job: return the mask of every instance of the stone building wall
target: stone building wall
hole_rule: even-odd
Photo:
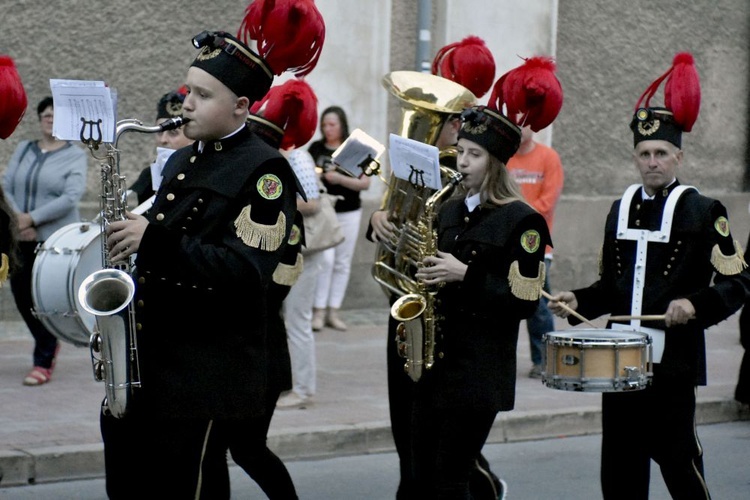
[[[611,203],[628,185],[638,180],[631,158],[632,144],[628,124],[635,102],[651,81],[668,68],[675,51],[693,52],[703,87],[702,112],[693,131],[685,137],[685,163],[681,179],[727,202],[735,236],[744,244],[748,231],[747,195],[744,191],[748,160],[748,68],[750,4],[745,0],[716,0],[712,2],[587,0],[432,0],[432,50],[472,33],[485,39],[499,62],[496,78],[519,62],[518,56],[545,53],[557,56],[558,74],[565,91],[565,103],[557,122],[541,136],[559,151],[566,171],[566,181],[554,231],[557,258],[550,274],[556,289],[581,285],[593,279],[604,217]],[[37,136],[36,103],[49,92],[49,77],[105,81],[119,91],[119,117],[153,120],[155,103],[162,94],[180,85],[195,52],[188,40],[203,29],[236,29],[247,0],[216,0],[212,2],[131,0],[127,2],[10,0],[4,4],[0,53],[9,54],[16,60],[31,102],[25,118],[11,139],[0,142],[0,173],[19,140]],[[309,79],[318,93],[320,107],[338,103],[350,112],[350,123],[385,143],[389,132],[397,130],[400,110],[379,81],[390,70],[414,69],[417,41],[417,0],[370,2],[315,0],[327,23],[327,40],[319,65]],[[364,216],[345,308],[385,306],[385,297],[369,274],[376,246],[363,239],[369,213],[377,207],[384,188],[381,182],[373,180],[373,187],[364,194]],[[148,135],[128,134],[121,139],[122,172],[133,177],[152,160],[154,142]],[[91,159],[87,192],[82,205],[83,216],[92,217],[98,204],[98,167]],[[0,291],[0,320],[17,318],[8,285]]]

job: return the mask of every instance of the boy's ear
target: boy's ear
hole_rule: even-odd
[[[242,96],[243,97],[238,97],[238,98],[235,105],[236,105],[237,110],[244,112],[246,112],[249,110],[250,102],[249,98]]]

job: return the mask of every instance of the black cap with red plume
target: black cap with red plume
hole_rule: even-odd
[[[175,91],[169,92],[162,96],[157,104],[157,111],[156,120],[164,118],[174,118],[182,115],[182,106],[187,93],[187,89],[184,85]]]
[[[0,139],[7,139],[14,131],[19,123],[25,112],[27,107],[27,96],[20,77],[13,60],[8,56],[0,55]]]
[[[675,55],[672,65],[665,73],[654,81],[640,97],[635,107],[635,112],[630,126],[634,134],[634,145],[645,140],[665,140],[680,148],[682,132],[690,132],[699,114],[701,95],[699,77],[694,64],[693,56],[689,53],[683,52]],[[666,79],[664,94],[665,107],[651,107],[650,102],[661,84]]]
[[[458,42],[449,44],[441,48],[437,53],[432,64],[432,74],[446,78],[465,87],[479,98],[485,95],[492,85],[496,69],[494,57],[482,39],[476,36],[469,36]]]
[[[544,57],[535,57],[525,60],[524,64],[508,72],[499,78],[493,87],[488,105],[467,109],[462,116],[464,123],[458,135],[479,144],[505,164],[514,154],[520,145],[521,135],[521,127],[529,125],[533,131],[539,131],[552,123],[559,113],[563,100],[562,88],[555,74],[555,65],[552,59]]]
[[[239,96],[247,97],[253,102],[263,97],[270,88],[275,75],[290,71],[299,76],[308,74],[317,64],[325,37],[325,24],[313,0],[254,0],[247,8],[236,37],[223,31],[204,31],[193,38],[194,47],[202,49],[192,65],[201,68],[218,79]],[[248,47],[251,39],[257,42],[257,53]]]
[[[297,79],[291,79],[281,85],[272,87],[263,99],[257,102],[251,107],[248,122],[251,130],[260,136],[273,147],[279,149],[287,149],[304,145],[310,140],[316,131],[318,119],[317,106],[317,98],[311,86],[303,80]]]

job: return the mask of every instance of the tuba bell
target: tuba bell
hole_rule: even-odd
[[[388,219],[395,227],[392,240],[378,242],[374,264],[370,272],[387,297],[417,292],[419,287],[413,277],[418,261],[415,257],[420,254],[419,248],[423,243],[416,229],[416,223],[422,218],[428,199],[437,191],[422,185],[398,178],[391,173],[381,209],[388,213]],[[443,126],[449,117],[476,103],[476,97],[468,89],[450,80],[430,74],[411,71],[396,71],[388,74],[382,80],[383,86],[398,99],[402,110],[400,130],[398,135],[432,145],[436,144]],[[442,182],[446,185],[455,172],[443,164],[455,157],[455,146],[450,146],[440,152]]]
[[[421,283],[413,277],[423,257],[436,254],[438,237],[433,227],[433,221],[439,206],[461,180],[462,175],[444,165],[456,157],[456,148],[451,146],[440,152],[442,189],[436,190],[414,181],[400,179],[391,173],[382,209],[388,212],[388,219],[394,226],[393,237],[388,241],[378,241],[372,275],[388,297],[399,296],[391,308],[391,315],[398,323],[396,340],[399,354],[406,359],[404,369],[413,381],[419,381],[425,369],[431,369],[434,358],[435,331],[434,300],[437,290]],[[400,136],[433,145],[437,142],[443,126],[449,117],[476,103],[476,97],[466,88],[450,80],[429,74],[410,71],[395,71],[383,77],[383,84],[400,102],[402,113]]]

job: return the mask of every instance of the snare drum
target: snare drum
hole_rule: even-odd
[[[645,389],[651,376],[651,340],[649,336],[641,333],[604,329],[581,329],[550,332],[543,337],[546,348],[546,361],[542,376],[543,383],[548,387],[563,390],[589,392],[618,392]]]
[[[61,340],[83,347],[88,346],[90,335],[94,332],[95,317],[79,307],[77,300],[78,289],[85,278],[95,271],[102,269],[101,231],[99,224],[81,223],[74,223],[61,227],[47,239],[38,250],[32,269],[32,298],[34,306],[34,313],[50,332]]]

